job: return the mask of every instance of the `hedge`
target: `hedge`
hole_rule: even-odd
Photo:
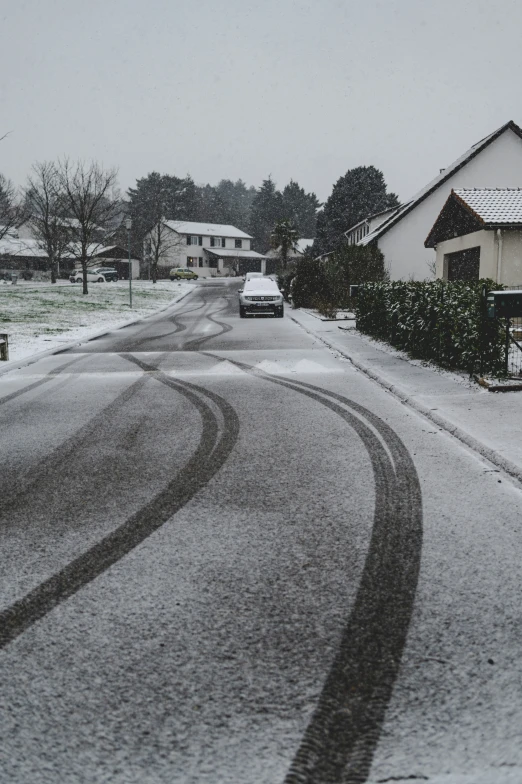
[[[438,280],[433,282],[411,282],[369,283],[361,287],[355,304],[356,322],[357,329],[364,333],[388,342],[394,346],[407,352],[410,356],[434,362],[445,368],[466,370],[470,375],[476,373],[502,376],[505,371],[505,332],[502,323],[487,316],[485,296],[489,290],[503,288],[491,280],[482,280],[475,282],[449,282]]]

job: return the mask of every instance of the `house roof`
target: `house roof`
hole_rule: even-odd
[[[307,248],[312,246],[313,245],[314,239],[307,239],[301,238],[297,241],[296,246],[296,248],[299,253],[304,254]]]
[[[26,257],[30,257],[47,258],[47,253],[41,246],[37,240],[25,240],[4,236],[0,241],[0,255]]]
[[[352,226],[344,232],[344,235],[347,236],[353,231],[357,229],[363,225],[368,223],[376,218],[389,213],[397,211],[401,207],[390,207],[375,213],[370,214]]]
[[[462,236],[473,231],[506,227],[515,228],[522,228],[522,189],[499,189],[456,189],[452,190],[429,234],[425,242],[425,247],[434,247],[437,243],[456,236]]]
[[[255,251],[251,250],[231,249],[227,249],[204,247],[204,252],[220,258],[232,257],[235,258],[244,258],[263,259],[267,257]]]
[[[178,233],[183,234],[224,237],[252,239],[251,236],[231,225],[193,222],[185,222],[179,221],[167,220],[162,222]]]
[[[505,188],[500,189],[455,189],[451,192],[485,224],[489,226],[522,225],[522,189]]]
[[[305,254],[306,250],[312,246],[314,242],[313,237],[312,239],[300,238],[295,244],[295,249],[289,251],[288,256],[290,258],[295,258]],[[281,250],[281,246],[276,247],[278,248],[273,248],[267,251],[266,258],[275,258],[279,257]]]
[[[437,176],[400,208],[378,227],[360,241],[358,245],[367,245],[379,238],[416,207],[470,161],[506,131],[511,130],[522,139],[522,129],[513,121],[509,121],[492,133],[476,143],[462,155],[442,171]]]

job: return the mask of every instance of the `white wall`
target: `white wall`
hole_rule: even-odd
[[[507,285],[522,285],[522,231],[514,230],[502,230],[502,237],[501,283]]]
[[[462,168],[378,240],[378,246],[385,256],[385,262],[389,268],[392,280],[407,279],[411,278],[421,280],[431,277],[427,263],[435,260],[435,250],[424,248],[424,242],[450,193],[452,188],[491,188],[522,187],[522,140],[512,130],[507,130],[495,141]]]
[[[198,266],[193,268],[201,277],[210,277],[217,274],[218,268],[210,267],[208,258],[204,251],[205,248],[219,251],[219,248],[211,248],[210,236],[202,236],[202,245],[187,245],[186,235],[180,235],[170,229],[168,236],[166,234],[165,245],[167,249],[163,257],[159,262],[158,266],[169,269],[175,267],[187,267],[187,257],[194,257],[198,258]],[[225,237],[225,249],[235,249],[235,238]],[[240,250],[251,250],[251,240],[242,238],[242,247]],[[230,268],[219,263],[219,272],[226,274],[230,271]],[[199,260],[200,256],[203,260],[203,266],[199,267]],[[145,238],[145,240],[149,238],[150,232]],[[168,237],[172,237],[171,241]]]

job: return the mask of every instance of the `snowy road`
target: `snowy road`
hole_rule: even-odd
[[[169,311],[0,378],[2,573],[2,707],[0,780],[9,782],[226,783],[235,784],[410,781],[496,783],[522,780],[521,543],[521,491],[511,481],[401,404],[296,325],[290,318],[238,320],[237,283],[211,280]]]

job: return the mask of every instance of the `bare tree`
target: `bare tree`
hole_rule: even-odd
[[[24,204],[20,200],[16,189],[12,182],[0,173],[0,240],[10,233],[24,222],[25,214]]]
[[[73,163],[67,158],[55,165],[60,189],[63,193],[64,207],[70,217],[68,229],[71,240],[69,247],[70,253],[81,264],[83,276],[83,293],[88,294],[87,279],[87,269],[90,261],[102,246],[102,240],[120,210],[120,204],[116,187],[117,169],[104,170],[97,162],[86,163],[79,161]]]
[[[49,261],[51,272],[51,282],[56,283],[58,263],[66,255],[70,255],[69,247],[71,240],[70,226],[67,218],[66,203],[55,163],[45,162],[33,164],[33,174],[28,178],[28,182],[24,192],[28,218],[39,247],[46,252]]]
[[[160,219],[146,236],[144,244],[145,248],[144,254],[145,258],[149,259],[151,277],[154,284],[157,280],[158,268],[159,261],[167,260],[171,254],[179,250],[183,243],[183,238],[170,228],[164,219]]]

